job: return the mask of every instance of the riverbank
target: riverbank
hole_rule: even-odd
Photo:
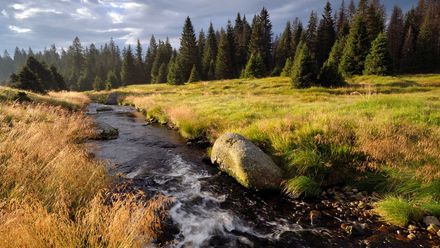
[[[91,120],[81,112],[75,111],[84,108],[89,101],[87,96],[77,93],[53,93],[44,96],[2,87],[0,91],[0,243],[2,247],[143,247],[153,241],[160,226],[159,216],[164,210],[167,200],[163,196],[145,200],[134,192],[118,192],[116,182],[109,174],[104,164],[94,158],[86,149],[85,142],[94,136]]]
[[[325,189],[331,185],[347,185],[360,190],[379,193],[382,199],[376,205],[376,213],[381,215],[384,220],[399,226],[407,226],[411,221],[417,223],[423,215],[439,215],[440,141],[440,114],[438,110],[440,106],[440,75],[421,75],[394,77],[361,77],[352,79],[347,87],[331,89],[315,88],[300,90],[291,89],[289,78],[270,78],[255,80],[239,80],[204,82],[177,87],[168,85],[145,85],[124,87],[116,92],[125,95],[121,103],[135,106],[146,114],[147,118],[176,127],[183,137],[192,140],[206,139],[212,142],[224,132],[234,132],[244,135],[273,157],[277,164],[290,174],[288,179],[295,180],[299,176],[307,176]],[[105,98],[107,93],[91,93],[96,98]],[[305,187],[293,187],[297,190]]]

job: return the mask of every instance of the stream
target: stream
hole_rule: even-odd
[[[315,226],[311,225],[308,215],[316,206],[312,203],[291,200],[277,194],[265,195],[253,192],[244,188],[227,175],[220,173],[217,167],[204,160],[204,150],[187,144],[176,132],[160,125],[147,123],[144,116],[131,107],[125,106],[111,106],[113,110],[102,112],[95,111],[103,105],[93,103],[88,106],[88,113],[96,122],[105,122],[119,130],[119,138],[112,140],[92,142],[93,151],[97,158],[107,161],[112,174],[118,174],[132,181],[140,189],[150,195],[162,194],[174,199],[169,212],[175,231],[169,234],[167,242],[156,246],[175,247],[359,247],[359,240],[355,239],[348,240],[345,235],[331,229],[338,229],[341,223]]]

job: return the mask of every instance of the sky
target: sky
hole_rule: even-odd
[[[100,45],[110,40],[111,36],[120,45],[134,44],[139,37],[145,48],[152,34],[158,39],[169,37],[173,46],[177,47],[185,18],[190,16],[196,31],[202,29],[207,30],[210,20],[216,29],[225,26],[229,18],[232,22],[238,12],[246,15],[251,22],[253,16],[260,11],[263,6],[268,9],[273,25],[274,34],[281,33],[287,21],[292,20],[298,16],[305,24],[312,9],[321,13],[326,0],[27,0],[0,0],[0,50],[8,50],[11,54],[16,46],[26,49],[30,47],[35,51],[40,51],[54,43],[59,48],[68,48],[75,36],[79,37],[84,46],[93,43]],[[382,0],[389,13],[393,5],[397,4],[406,10],[417,4],[417,0]],[[338,9],[342,0],[331,0],[334,10]]]

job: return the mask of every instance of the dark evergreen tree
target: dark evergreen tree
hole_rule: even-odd
[[[137,40],[136,51],[135,59],[135,63],[137,74],[137,79],[135,83],[138,84],[143,84],[147,83],[147,78],[146,74],[145,65],[143,59],[142,45],[139,40]]]
[[[365,14],[367,31],[370,43],[371,42],[373,42],[380,33],[384,31],[385,25],[385,19],[383,10],[382,10],[380,5],[376,1],[372,1],[367,9]]]
[[[334,25],[334,21],[332,17],[332,11],[331,6],[329,2],[327,2],[324,9],[324,13],[320,22],[317,32],[317,46],[316,51],[317,51],[316,55],[317,65],[319,69],[324,63],[326,61],[335,41],[336,35]]]
[[[292,44],[291,49],[292,47],[291,54],[292,61],[295,56],[296,51],[300,43],[303,36],[303,27],[301,21],[300,22],[298,18],[296,18],[293,25],[293,29],[292,36],[293,34],[292,40]]]
[[[215,75],[217,79],[230,79],[234,77],[235,73],[234,68],[230,67],[234,63],[233,59],[231,55],[233,54],[231,51],[231,43],[226,32],[222,29],[221,31],[221,35],[218,50],[215,68]]]
[[[427,8],[424,13],[425,13],[425,17],[419,32],[416,43],[415,56],[415,64],[417,72],[421,72],[425,73],[434,72],[436,68],[438,43],[439,35],[440,30],[438,28],[435,21],[438,17],[439,13],[433,13],[434,9],[435,3],[429,2]]]
[[[317,36],[318,38],[317,30],[318,20],[316,12],[312,11],[310,15],[310,16],[307,28],[304,35],[304,40],[306,43],[309,50],[308,51],[314,60],[316,61],[317,45]]]
[[[369,43],[368,36],[365,23],[361,15],[356,15],[353,21],[353,23],[348,36],[339,67],[339,71],[340,70],[344,76],[361,75],[363,72],[365,60],[369,50],[370,45]]]
[[[96,92],[97,91],[105,90],[106,86],[104,81],[98,76],[96,76],[93,83],[93,88]]]
[[[285,63],[285,66],[284,66],[280,76],[285,77],[291,77],[291,73],[293,65],[292,58],[288,58]]]
[[[136,81],[137,77],[136,72],[135,59],[132,52],[132,51],[130,44],[126,50],[125,50],[123,54],[124,58],[123,59],[121,75],[122,83],[124,85],[128,85],[132,84]]]
[[[193,65],[193,68],[192,68],[190,76],[188,82],[189,83],[199,82],[200,80],[200,79],[197,69],[195,65]]]
[[[388,75],[392,72],[392,67],[391,58],[388,49],[387,37],[384,33],[380,33],[377,38],[373,41],[371,50],[366,59],[365,64],[364,74],[369,75]]]
[[[45,93],[46,91],[44,90],[41,82],[35,74],[26,66],[22,68],[22,69],[17,76],[14,74],[11,75],[11,86],[17,88],[21,89],[35,92],[40,93]]]
[[[249,42],[249,54],[260,54],[262,57],[265,64],[265,74],[268,74],[272,66],[272,25],[269,16],[268,12],[264,7],[259,14],[255,16],[253,20],[252,27],[252,31],[251,38]]]
[[[251,54],[251,55],[245,69],[241,76],[243,78],[261,78],[265,76],[265,65],[263,60],[260,54]]]
[[[162,64],[159,69],[159,75],[158,73],[157,83],[165,83],[167,82],[168,68],[167,64],[163,63]]]
[[[402,48],[402,56],[400,62],[400,72],[410,73],[414,72],[415,68],[415,32],[413,28],[409,28],[405,36],[404,42]]]
[[[117,88],[120,84],[115,73],[113,71],[109,71],[107,75],[106,84],[106,90],[111,90],[109,89]]]
[[[153,34],[150,40],[149,48],[147,50],[145,61],[145,67],[146,81],[149,83],[153,82],[152,81],[151,75],[153,66],[157,53],[158,46],[155,38]]]
[[[291,74],[292,74],[292,83],[295,88],[306,88],[312,86],[315,82],[317,78],[316,65],[310,52],[307,43],[301,43],[296,54]]]
[[[336,29],[337,37],[339,38],[348,35],[350,27],[349,19],[345,5],[345,1],[343,0],[342,0],[340,8],[338,13],[337,16],[338,17],[336,21]]]
[[[67,86],[65,80],[54,65],[53,64],[50,68],[51,75],[54,83],[52,90],[58,91],[67,90]]]
[[[401,55],[402,45],[403,47],[404,31],[404,26],[402,10],[396,5],[393,10],[388,28],[387,33],[389,50],[393,65],[393,71],[397,73],[399,71]]]
[[[212,23],[210,23],[210,25],[208,29],[208,34],[204,51],[203,56],[203,75],[206,75],[206,79],[208,80],[212,80],[216,79],[214,73],[209,73],[210,69],[212,70],[211,65],[213,61],[216,61],[217,51],[217,40],[214,29],[212,25]]]
[[[204,34],[203,28],[199,33],[199,35],[197,41],[197,42],[199,57],[201,65],[202,66],[206,41],[205,32]],[[200,70],[203,74],[203,71],[201,67]]]
[[[176,68],[178,73],[180,74],[179,79],[182,83],[188,81],[191,71],[193,65],[196,64],[196,67],[199,68],[199,58],[197,44],[196,40],[193,26],[189,17],[187,17],[183,30],[181,39],[179,52],[176,61]]]
[[[277,43],[277,45],[275,51],[275,67],[273,73],[273,75],[280,75],[281,72],[285,64],[287,59],[291,57],[292,53],[292,30],[290,22],[287,22],[285,29]]]

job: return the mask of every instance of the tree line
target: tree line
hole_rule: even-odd
[[[134,48],[130,45],[121,50],[112,40],[98,49],[94,44],[84,47],[77,36],[69,48],[58,53],[54,44],[50,49],[37,53],[16,49],[13,58],[6,52],[0,59],[0,79],[6,79],[11,73],[20,69],[29,57],[55,67],[65,79],[67,88],[74,90],[108,89],[131,84],[162,83],[180,84],[205,80],[217,80],[237,78],[256,78],[268,76],[290,76],[295,87],[308,87],[313,85],[334,86],[343,83],[345,77],[364,74],[380,75],[410,73],[440,73],[440,0],[420,0],[416,6],[405,13],[396,5],[386,26],[386,10],[379,0],[360,0],[358,6],[351,0],[347,6],[343,0],[337,11],[333,11],[331,4],[326,2],[321,18],[313,10],[306,26],[297,18],[292,22],[287,22],[284,30],[281,34],[274,37],[268,11],[264,8],[249,22],[246,17],[238,13],[234,22],[228,21],[226,26],[216,30],[210,22],[206,33],[202,29],[197,35],[189,17],[185,21],[181,36],[179,49],[173,49],[168,39],[161,41],[152,36],[145,54],[139,41]]]

